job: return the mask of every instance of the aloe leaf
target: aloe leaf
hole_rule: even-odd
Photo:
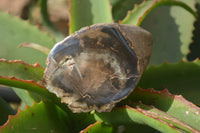
[[[119,21],[123,20],[124,17],[126,17],[128,11],[133,9],[134,7],[134,5],[139,4],[144,0],[111,0],[111,3],[113,7],[112,10],[113,18],[115,22],[121,22]]]
[[[140,101],[144,104],[147,105],[152,105],[156,107],[158,109],[178,119],[179,120],[183,121],[188,125],[199,130],[200,130],[200,117],[199,112],[200,114],[200,108],[185,99],[180,95],[174,95],[170,94],[167,90],[159,91],[158,91],[151,89],[141,89],[139,88],[135,90],[134,91],[128,98],[123,101],[122,102],[121,104],[125,103],[129,103],[129,105],[132,105],[132,103]]]
[[[23,43],[26,42],[32,42],[38,44],[40,44],[49,48],[52,48],[55,43],[54,39],[45,33],[41,31],[36,27],[30,24],[26,21],[22,21],[20,18],[12,16],[8,13],[0,12],[0,19],[1,17],[0,26],[0,58],[4,58],[8,60],[11,60],[20,59],[28,63],[32,64],[36,62],[38,62],[43,66],[45,66],[45,62],[47,56],[40,52],[32,49],[22,48],[17,48],[18,45]]]
[[[184,3],[180,1],[172,0],[148,0],[150,1],[145,1],[141,4],[139,6],[135,6],[135,7],[124,19],[121,23],[124,24],[130,24],[139,26],[142,22],[144,18],[145,18],[147,14],[151,12],[151,10],[157,7],[162,6],[169,6],[173,5],[174,6],[178,6],[182,7],[192,14],[196,19],[197,17],[197,13],[187,5]]]
[[[18,46],[19,48],[22,47],[32,48],[41,52],[47,55],[49,54],[50,50],[50,49],[46,47],[35,43],[26,42]]]
[[[40,11],[43,22],[46,27],[47,25],[47,27],[55,37],[57,42],[63,40],[64,36],[61,32],[58,31],[51,21],[49,17],[47,4],[47,0],[39,0],[40,7]]]
[[[198,58],[200,58],[200,51],[199,53],[200,49],[199,38],[200,31],[198,27],[199,27],[200,19],[198,19],[194,22],[193,26],[194,24],[194,29],[193,34],[192,41],[189,47],[190,51],[191,52],[187,55],[187,59],[190,61],[192,61]],[[199,17],[200,15],[200,0],[195,1],[197,2],[196,6],[195,6]]]
[[[0,76],[9,77],[13,76],[20,79],[29,80],[40,81],[41,83],[44,71],[44,68],[43,68],[37,63],[33,65],[30,65],[19,60],[12,61],[8,61],[3,59],[0,59]]]
[[[73,33],[83,27],[93,25],[91,24],[102,23],[111,23],[112,21],[111,7],[108,0],[74,0],[70,0],[70,33]]]
[[[13,116],[9,116],[9,118],[7,122],[2,126],[0,127],[0,131],[1,133],[5,133],[16,132],[25,133],[30,132],[28,133],[43,132],[45,133],[50,132],[48,133],[52,132],[63,133],[70,132],[70,128],[69,127],[70,123],[69,118],[67,113],[63,111],[52,103],[44,102],[46,103],[42,102],[38,104],[34,104],[32,107],[28,107],[24,110],[20,110],[17,114]]]
[[[0,76],[0,84],[8,86],[13,87],[24,89],[30,92],[33,92],[41,96],[42,98],[42,100],[47,101],[45,100],[50,101],[54,103],[64,110],[66,111],[70,111],[69,110],[66,104],[60,102],[62,101],[54,94],[49,92],[45,87],[38,84],[34,81],[30,80],[24,80],[18,79],[14,77],[4,77]]]
[[[172,125],[158,119],[154,117],[150,116],[146,114],[141,110],[135,109],[137,108],[132,108],[128,106],[127,106],[125,107],[124,107],[113,109],[111,113],[95,113],[94,117],[95,117],[97,121],[105,121],[111,124],[132,124],[135,122],[140,124],[144,124],[154,128],[158,130],[158,131],[165,132],[167,131],[171,133],[177,133],[180,131],[177,129]]]
[[[160,110],[159,110],[152,106],[148,106],[141,103],[136,103],[135,105],[134,103],[134,108],[135,106],[138,110],[142,110],[144,113],[157,118],[166,122],[173,125],[174,126],[178,129],[182,131],[183,132],[199,132],[198,130],[192,127],[183,121],[179,119]]]
[[[80,132],[81,133],[112,133],[112,127],[111,126],[106,124],[102,122],[95,122],[95,123],[90,125],[85,129]]]
[[[140,87],[144,89],[149,88],[153,88],[157,90],[161,90],[165,88],[168,88],[171,93],[176,94],[180,94],[187,99],[192,102],[198,104],[200,103],[200,96],[199,98],[200,91],[199,86],[200,76],[200,61],[198,60],[197,60],[193,62],[180,62],[175,64],[169,63],[165,63],[161,65],[157,66],[152,66],[147,69],[142,76],[142,77],[138,85]]]
[[[184,51],[189,49],[185,47],[187,45],[182,45],[182,43],[180,39],[180,34],[182,33],[179,33],[178,28],[172,17],[170,13],[170,8],[173,7],[179,7],[180,11],[182,11],[180,7],[186,8],[185,13],[194,19],[197,17],[197,13],[189,6],[180,1],[164,0],[158,0],[154,1],[150,0],[151,1],[145,1],[141,4],[133,9],[129,14],[124,20],[128,19],[127,20],[127,22],[123,21],[121,22],[123,23],[127,23],[131,24],[140,25],[142,21],[142,23],[141,27],[145,28],[146,29],[152,33],[154,40],[152,55],[149,64],[153,64],[157,65],[161,64],[165,61],[172,62],[177,62],[183,58],[185,58],[185,54]],[[154,7],[160,7],[161,5],[165,5],[167,4],[171,4],[176,6],[167,7],[157,8]],[[183,20],[181,20],[183,25],[186,25]],[[185,40],[189,38],[184,36]],[[193,16],[190,14],[189,13],[193,13]],[[185,14],[181,15],[185,17]],[[142,20],[145,18],[145,21]],[[190,12],[186,12],[186,10],[188,11]],[[191,30],[190,28],[189,33]],[[131,16],[132,13],[132,18]],[[190,27],[193,25],[189,26]]]
[[[0,112],[0,125],[2,125],[7,121],[8,117],[8,115],[12,115],[16,114],[16,111],[12,109],[6,101],[4,101],[0,96],[0,109],[1,107]]]
[[[33,80],[41,84],[44,71],[44,68],[43,68],[37,63],[33,65],[31,65],[27,64],[22,61],[18,60],[13,61],[9,61],[2,59],[0,59],[0,75],[5,77],[9,77],[13,76],[19,79],[28,80]],[[33,101],[39,102],[41,99],[41,97],[40,96],[36,94],[31,92],[29,94],[26,90],[16,89],[18,88],[13,88],[13,89],[18,96],[19,96],[22,101],[22,103],[26,103],[25,104],[29,105],[29,106],[33,104]],[[24,104],[22,104],[22,109]]]
[[[175,22],[178,26],[178,30],[180,34],[180,38],[179,36],[182,46],[181,44],[181,49],[180,49],[182,54],[184,55],[183,59],[186,60],[187,60],[186,57],[189,52],[190,52],[189,47],[189,46],[192,41],[192,39],[194,27],[193,25],[196,19],[189,13],[185,10],[184,9],[180,9],[180,7],[171,7],[170,12],[171,16],[174,18]],[[192,9],[195,11],[196,11],[195,6],[197,2],[195,1],[197,0],[182,0],[182,2],[186,3]],[[188,19],[185,19],[186,18]]]

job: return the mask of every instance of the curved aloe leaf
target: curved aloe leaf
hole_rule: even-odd
[[[190,123],[187,123],[175,117],[160,110],[159,110],[152,106],[148,106],[141,103],[141,102],[139,103],[133,104],[133,106],[134,106],[139,110],[143,111],[144,113],[148,115],[159,119],[173,125],[175,127],[183,132],[183,131],[186,132],[199,132],[198,130],[194,128],[192,124],[191,125],[190,127]]]
[[[45,66],[45,62],[47,56],[39,52],[32,49],[21,48],[17,48],[18,45],[23,43],[26,42],[32,42],[38,44],[40,44],[49,48],[52,48],[55,43],[54,39],[45,33],[41,32],[37,27],[33,26],[27,22],[26,21],[22,21],[20,18],[12,16],[7,13],[0,12],[0,19],[1,17],[0,26],[0,58],[4,58],[8,60],[11,60],[20,59],[28,63],[32,64],[36,62],[38,62],[43,66]]]
[[[171,5],[178,6],[182,7],[192,14],[193,16],[197,18],[197,13],[187,5],[184,3],[180,1],[172,0],[148,0],[150,1],[145,1],[141,4],[139,6],[135,6],[135,7],[124,19],[121,23],[124,24],[130,24],[139,26],[148,13],[150,13],[152,9],[153,9],[160,6],[167,6]]]
[[[27,64],[22,61],[18,60],[12,61],[7,61],[3,59],[0,59],[0,76],[9,77],[13,76],[19,79],[28,80],[33,80],[36,82],[41,83],[42,81],[43,74],[44,70],[44,68],[43,68],[37,63],[33,65],[31,65]],[[24,103],[29,106],[33,104],[33,101],[35,101],[39,102],[41,99],[41,97],[39,95],[32,93],[31,92],[29,93],[25,90],[18,89],[13,87],[14,88],[12,88],[15,92],[20,98],[21,99],[23,104],[22,104],[21,108],[23,108]],[[30,94],[31,93],[31,95]]]
[[[124,17],[126,17],[128,11],[133,9],[134,7],[134,5],[139,4],[143,1],[141,0],[111,0],[111,3],[113,7],[112,10],[113,18],[115,21],[116,22],[120,22],[121,19],[122,21]]]
[[[33,65],[28,65],[30,64],[25,63],[22,61],[21,60],[9,61],[2,59],[0,59],[0,76],[9,77],[13,76],[14,77],[19,78],[17,79],[29,80],[40,81],[41,83],[44,71],[44,68],[43,68],[37,63]]]
[[[7,121],[8,117],[8,115],[12,115],[16,114],[16,111],[11,108],[8,103],[6,103],[0,96],[0,109],[1,107],[0,112],[0,125],[2,125]]]
[[[200,108],[189,102],[182,97],[177,95],[172,95],[167,91],[166,90],[162,91],[156,91],[152,89],[148,89],[144,90],[140,89],[136,89],[126,100],[121,102],[122,106],[123,105],[127,103],[132,106],[132,108],[127,106],[125,107],[117,108],[113,109],[110,113],[96,113],[94,114],[94,118],[98,121],[102,121],[110,123],[110,124],[115,126],[124,125],[124,126],[133,124],[134,123],[145,124],[158,130],[162,132],[199,132],[200,130],[200,126],[199,124],[200,118],[199,111],[200,113]],[[136,104],[133,103],[138,102],[138,101],[142,101],[142,103],[140,102]],[[149,106],[146,105],[151,105]]]
[[[93,25],[91,24],[102,23],[111,23],[112,21],[111,7],[108,0],[74,0],[70,0],[70,33],[73,33],[83,27]]]
[[[129,103],[129,105],[132,105],[132,103],[140,101],[144,104],[154,106],[161,111],[165,112],[169,115],[176,118],[177,119],[186,123],[186,125],[188,125],[199,130],[200,130],[200,108],[183,98],[182,96],[178,95],[174,95],[170,94],[167,90],[159,91],[158,91],[151,89],[141,89],[139,88],[135,90],[134,91],[128,98],[121,102],[123,103],[120,104]],[[154,108],[151,109],[154,110]]]
[[[186,57],[189,52],[190,52],[189,47],[189,46],[192,41],[192,39],[194,27],[193,25],[196,19],[189,13],[186,10],[182,9],[178,8],[180,7],[173,7],[175,6],[171,7],[170,12],[171,16],[175,19],[175,23],[178,25],[178,30],[180,34],[180,38],[179,36],[182,45],[181,46],[180,48],[181,52],[184,56],[184,60],[186,60]],[[181,1],[185,3],[189,6],[195,11],[196,0],[183,0]],[[185,19],[186,18],[188,19]]]
[[[28,91],[33,92],[41,96],[43,100],[47,101],[45,100],[51,101],[57,105],[61,108],[66,111],[70,111],[69,110],[66,104],[61,103],[61,100],[58,98],[57,98],[55,94],[51,93],[43,86],[42,86],[31,80],[21,80],[14,77],[4,77],[0,76],[0,84],[12,87],[15,87],[27,90]]]
[[[44,102],[46,103],[42,102],[38,104],[34,104],[32,107],[28,107],[24,110],[19,110],[17,114],[13,116],[9,116],[9,118],[7,122],[2,126],[0,126],[0,131],[1,133],[5,133],[16,132],[25,133],[30,132],[28,133],[43,132],[52,132],[63,133],[70,132],[70,121],[67,113],[63,111],[53,104],[52,103]]]
[[[200,96],[199,98],[200,90],[199,86],[200,76],[200,61],[198,60],[197,60],[193,62],[181,62],[174,64],[169,63],[165,63],[159,66],[152,66],[147,69],[144,73],[138,85],[139,86],[144,89],[149,88],[153,88],[157,90],[161,90],[165,88],[170,89],[168,90],[174,94],[180,94],[184,96],[187,99],[199,105],[200,101]]]
[[[112,132],[112,127],[102,122],[95,122],[95,123],[90,125],[85,129],[80,132],[81,133],[112,133],[113,131]]]
[[[187,59],[190,61],[192,61],[198,58],[200,58],[200,51],[199,53],[200,49],[199,38],[200,31],[198,27],[199,27],[200,19],[198,19],[194,22],[193,26],[194,24],[194,29],[193,34],[192,41],[189,47],[190,51],[191,52],[187,55]],[[195,6],[199,17],[200,15],[200,0],[197,0],[197,2],[196,6]]]
[[[177,133],[180,131],[174,127],[174,126],[156,118],[156,117],[151,116],[146,114],[142,109],[132,108],[128,106],[125,107],[119,108],[117,110],[117,108],[111,111],[113,112],[109,113],[97,113],[93,116],[95,117],[97,121],[103,121],[107,122],[111,124],[132,124],[135,122],[140,124],[144,124],[154,128],[162,132],[169,131],[167,132],[173,133]]]
[[[157,65],[161,64],[165,61],[172,62],[177,62],[185,57],[189,49],[188,47],[189,43],[188,43],[191,39],[191,31],[193,28],[193,24],[191,24],[197,16],[197,14],[194,9],[191,5],[186,5],[183,1],[169,0],[148,0],[150,1],[145,1],[139,5],[134,8],[127,16],[122,23],[127,24],[125,23],[136,25],[140,25],[142,21],[142,25],[141,26],[151,32],[153,36],[154,40],[154,42],[152,54],[149,64],[153,64]],[[183,17],[189,16],[189,18],[185,21],[179,19],[180,22],[183,27],[178,27],[175,22],[178,19],[174,19],[171,15],[170,9],[172,8],[172,7],[177,9],[179,11],[177,11],[172,14],[178,14],[182,12],[182,14],[178,16],[185,16]],[[165,5],[174,5],[174,6],[162,8],[155,8],[158,7],[162,6]],[[193,1],[194,3],[194,0],[192,0],[187,2],[187,3]],[[143,23],[144,17],[145,21]],[[183,7],[182,9],[179,7]],[[190,14],[191,12],[193,16]],[[191,18],[193,19],[188,19]],[[190,23],[191,25],[188,24]],[[189,26],[184,26],[187,25]]]

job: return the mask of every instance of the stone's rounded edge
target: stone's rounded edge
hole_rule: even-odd
[[[131,25],[128,25],[121,24],[117,25],[119,29],[123,35],[126,39],[128,41],[129,41],[130,46],[135,52],[138,58],[138,61],[139,65],[138,65],[140,72],[140,76],[143,73],[147,66],[149,62],[151,55],[152,51],[153,39],[151,33],[143,29],[143,28]]]
[[[104,26],[113,27],[117,28],[125,39],[128,41],[129,46],[135,53],[138,59],[138,63],[140,63],[137,65],[139,72],[139,76],[141,76],[147,65],[148,64],[151,53],[152,47],[152,38],[150,33],[143,29],[142,28],[130,25],[125,25],[114,23],[103,23],[101,24],[97,24],[90,26],[82,28],[78,31],[71,35],[67,37],[62,41],[57,43],[53,48],[51,51],[54,51],[57,46],[60,45],[61,45],[67,41],[68,39],[78,35],[81,33],[85,32],[88,30],[93,29]],[[70,101],[66,99],[67,97],[63,96],[66,94],[57,95],[61,98],[61,100],[63,103],[67,103],[69,108],[75,113],[85,112],[89,112],[90,111],[95,110],[98,112],[107,112],[111,111],[115,104],[124,99],[128,96],[129,95],[127,95],[120,99],[111,101],[107,104],[101,105],[103,106],[98,107],[95,105],[88,107],[87,104],[85,106],[84,104],[80,106],[73,106],[70,102]],[[130,94],[139,81],[140,77],[139,78],[137,81],[135,86],[130,90],[128,94]],[[51,87],[51,92],[56,93],[55,91],[62,92],[62,90],[53,90],[53,92]],[[49,55],[47,59],[47,60],[51,60],[49,59],[51,55]],[[45,72],[45,76],[47,72],[47,70],[46,69]],[[50,62],[48,61],[47,64],[48,66]],[[45,77],[44,75],[44,79],[45,81]]]

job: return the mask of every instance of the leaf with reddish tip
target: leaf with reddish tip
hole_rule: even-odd
[[[200,130],[200,108],[188,101],[183,98],[182,96],[178,95],[173,95],[169,93],[166,89],[162,91],[158,91],[151,89],[144,89],[137,88],[139,89],[134,90],[134,92],[126,99],[119,104],[129,103],[129,105],[132,105],[132,103],[140,101],[144,104],[148,105],[152,105],[156,107],[158,109],[169,114],[170,115],[188,124],[188,125],[197,129]]]
[[[50,50],[50,49],[44,46],[34,43],[32,43],[26,42],[18,46],[20,48],[21,47],[25,47],[34,49],[39,51],[47,55],[49,54]]]
[[[197,13],[187,5],[184,3],[180,1],[172,0],[148,0],[150,1],[145,1],[141,4],[139,6],[135,6],[135,7],[124,19],[121,23],[124,24],[130,24],[139,26],[142,22],[144,18],[145,18],[147,14],[151,12],[151,10],[157,7],[162,6],[178,6],[182,7],[192,14],[196,19],[197,17]]]
[[[5,102],[0,96],[0,125],[2,125],[7,121],[8,117],[8,115],[12,115],[16,114],[16,111],[11,108],[7,102],[6,104],[6,100]]]
[[[199,86],[200,76],[200,61],[198,60],[197,60],[193,62],[180,62],[175,64],[169,63],[165,63],[161,65],[157,66],[152,66],[147,69],[142,76],[142,77],[138,85],[140,87],[144,89],[149,88],[153,88],[157,90],[162,90],[166,88],[168,88],[171,93],[175,94],[180,95],[180,94],[188,100],[193,102],[194,103],[199,104],[200,102],[200,96],[199,98],[200,91]]]
[[[9,61],[2,59],[0,59],[0,76],[9,77],[13,76],[20,79],[27,80],[33,80],[37,82],[40,81],[41,83],[44,71],[44,68],[43,68],[37,63],[33,65],[28,65],[30,64],[25,63],[22,61],[21,60]]]
[[[81,133],[112,133],[113,131],[112,130],[112,126],[106,124],[102,122],[98,122],[100,121],[96,122],[95,123],[90,125],[85,129],[80,132]]]
[[[49,133],[51,132],[62,133],[70,132],[70,126],[72,126],[70,123],[69,117],[67,113],[63,111],[55,105],[51,103],[45,102],[46,103],[42,102],[38,104],[34,104],[33,106],[29,107],[22,111],[20,109],[17,114],[13,116],[9,116],[9,118],[7,122],[2,126],[0,126],[0,132],[3,133],[17,132],[24,133]]]
[[[110,23],[112,22],[112,18],[111,7],[108,0],[74,0],[70,0],[70,33],[73,33],[83,27],[93,25],[91,24],[102,23]]]

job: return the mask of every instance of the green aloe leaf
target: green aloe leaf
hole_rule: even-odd
[[[163,111],[159,110],[152,106],[148,106],[141,103],[137,103],[132,105],[137,108],[139,110],[143,111],[145,114],[153,117],[170,124],[177,128],[178,129],[183,132],[199,132],[198,130],[191,126],[194,126],[192,125],[188,125],[191,123],[187,123],[171,115],[166,113]]]
[[[135,122],[140,124],[144,124],[154,128],[162,132],[169,131],[167,132],[173,133],[177,133],[180,131],[173,126],[174,125],[167,124],[167,123],[156,118],[146,114],[143,110],[139,110],[136,108],[132,108],[128,106],[125,107],[113,109],[111,113],[95,113],[94,117],[95,117],[97,121],[104,121],[109,123],[110,124],[118,125],[122,124],[125,125],[129,125],[135,123]]]
[[[124,24],[128,24],[137,25],[139,26],[142,22],[144,18],[145,18],[147,14],[151,12],[151,10],[157,7],[162,6],[178,6],[182,7],[192,14],[195,17],[197,17],[197,13],[187,5],[184,3],[180,1],[172,0],[148,0],[150,1],[145,1],[141,4],[140,5],[135,7],[124,19],[121,23]]]
[[[193,35],[194,25],[193,25],[196,19],[188,12],[186,10],[182,9],[179,8],[181,7],[171,7],[170,12],[171,16],[174,18],[176,25],[177,23],[179,34],[180,32],[180,38],[179,36],[182,45],[180,49],[182,54],[184,55],[184,60],[186,60],[186,57],[190,51],[189,48],[190,43],[191,45]],[[185,3],[189,6],[195,11],[196,11],[195,6],[197,4],[196,0],[183,0],[181,1]],[[185,19],[186,18],[188,19]]]
[[[41,100],[47,101],[45,100],[50,101],[57,105],[61,108],[66,111],[70,111],[69,110],[66,104],[60,102],[62,101],[54,94],[49,92],[45,87],[38,84],[34,81],[30,80],[24,80],[18,79],[14,77],[4,77],[0,76],[0,84],[8,86],[13,87],[24,89],[30,92],[33,92],[40,96],[43,99]]]
[[[70,0],[70,33],[73,33],[83,27],[93,25],[91,24],[102,23],[111,23],[112,21],[111,7],[108,0],[74,0]]]
[[[8,61],[3,59],[0,59],[0,76],[9,77],[15,77],[19,79],[28,80],[40,81],[41,83],[44,71],[44,68],[43,68],[37,63],[33,65],[30,65],[19,60],[12,61]]]
[[[128,11],[133,9],[134,7],[134,5],[139,4],[144,0],[111,0],[111,3],[113,7],[112,10],[113,18],[115,22],[120,22],[120,20],[124,20],[123,19],[127,14]]]
[[[32,42],[38,44],[40,44],[49,48],[52,48],[55,43],[54,39],[45,33],[44,33],[37,28],[38,27],[33,26],[26,21],[24,21],[17,17],[15,17],[7,13],[1,12],[0,13],[0,19],[1,17],[0,26],[0,58],[4,58],[8,60],[13,60],[20,59],[28,63],[32,64],[36,62],[38,62],[43,66],[45,66],[45,62],[47,56],[40,52],[32,49],[22,48],[17,48],[18,46],[19,45],[25,42]]]
[[[2,125],[7,121],[8,117],[8,115],[12,115],[16,114],[16,111],[11,108],[9,104],[0,97],[0,109],[1,107],[0,112],[0,125]]]
[[[147,69],[142,76],[142,77],[138,85],[140,87],[144,89],[151,88],[153,88],[157,90],[162,90],[166,88],[169,89],[170,92],[174,94],[182,95],[187,99],[197,104],[200,104],[200,96],[199,98],[200,90],[199,86],[200,76],[200,61],[198,60],[197,60],[193,62],[181,62],[172,64],[170,63],[165,63],[161,65],[157,66],[152,66]]]
[[[139,88],[135,90],[134,91],[128,98],[123,101],[119,104],[129,103],[130,106],[131,104],[140,101],[144,104],[154,106],[161,111],[166,112],[168,116],[169,115],[176,118],[177,119],[186,123],[186,125],[188,125],[199,130],[200,130],[200,117],[199,112],[200,114],[200,108],[185,99],[180,95],[173,95],[169,93],[166,89],[162,91],[158,91],[151,89],[141,89]],[[155,111],[153,107],[152,110],[154,110]],[[163,113],[162,116],[164,116]]]
[[[197,16],[197,14],[194,9],[193,6],[189,6],[192,4],[186,5],[187,4],[182,2],[184,1],[169,0],[148,0],[150,1],[145,1],[133,9],[127,16],[122,23],[127,24],[139,25],[142,23],[141,27],[145,28],[146,29],[152,33],[154,40],[152,55],[150,60],[150,64],[154,64],[156,65],[161,64],[165,61],[172,62],[176,62],[184,58],[188,51],[188,43],[191,39],[191,31],[193,26],[191,23]],[[179,22],[175,22],[179,19],[174,19],[171,15],[171,7],[175,8],[179,11],[174,12],[174,14],[178,14],[176,13],[180,11],[180,13],[182,12],[183,14],[178,16],[191,16],[186,20],[188,21],[183,21],[184,19],[179,20]],[[176,23],[182,23],[183,27],[177,27]],[[169,7],[165,7],[163,5],[176,5]],[[188,25],[190,22],[191,26],[190,24],[188,27],[184,25]],[[156,8],[161,6],[162,6],[162,8]],[[179,7],[183,7],[182,9]],[[145,17],[145,21],[143,21],[144,19]],[[191,18],[193,19],[188,19]]]
[[[0,132],[3,133],[17,132],[24,133],[40,133],[38,132],[45,133],[52,133],[50,132],[63,133],[70,132],[70,121],[67,113],[63,111],[55,105],[51,103],[45,102],[46,103],[42,102],[38,104],[34,104],[33,106],[29,107],[28,107],[24,110],[19,110],[17,114],[13,116],[9,116],[9,118],[7,122],[2,126],[0,128]]]
[[[3,59],[0,59],[0,75],[6,77],[15,77],[19,79],[28,80],[32,80],[41,84],[43,75],[44,71],[44,67],[43,69],[38,63],[33,65],[31,65],[27,64],[22,61],[18,60],[12,61],[7,61]],[[23,90],[16,88],[13,87],[13,89],[18,96],[19,96],[23,103],[21,107],[22,109],[24,106],[24,104],[31,106],[33,103],[33,101],[35,101],[39,102],[41,99],[42,98],[38,95],[34,93],[29,93],[25,90]],[[20,86],[19,87],[20,89]]]
[[[90,125],[85,129],[80,132],[81,133],[112,133],[112,127],[111,126],[106,124],[102,122],[95,122],[95,123]]]
[[[156,91],[152,89],[146,89],[144,90],[140,89],[136,89],[130,96],[119,104],[118,105],[122,104],[122,106],[127,103],[133,107],[125,106],[127,107],[122,107],[113,109],[110,113],[96,113],[95,112],[94,117],[97,121],[106,122],[116,127],[116,126],[123,125],[126,127],[126,125],[131,125],[135,123],[137,123],[147,125],[156,129],[162,132],[199,132],[200,130],[200,125],[199,120],[200,122],[200,118],[199,111],[200,113],[200,108],[199,108],[190,102],[184,99],[182,96],[170,94],[167,90],[161,91]],[[149,106],[146,105],[151,105]]]

